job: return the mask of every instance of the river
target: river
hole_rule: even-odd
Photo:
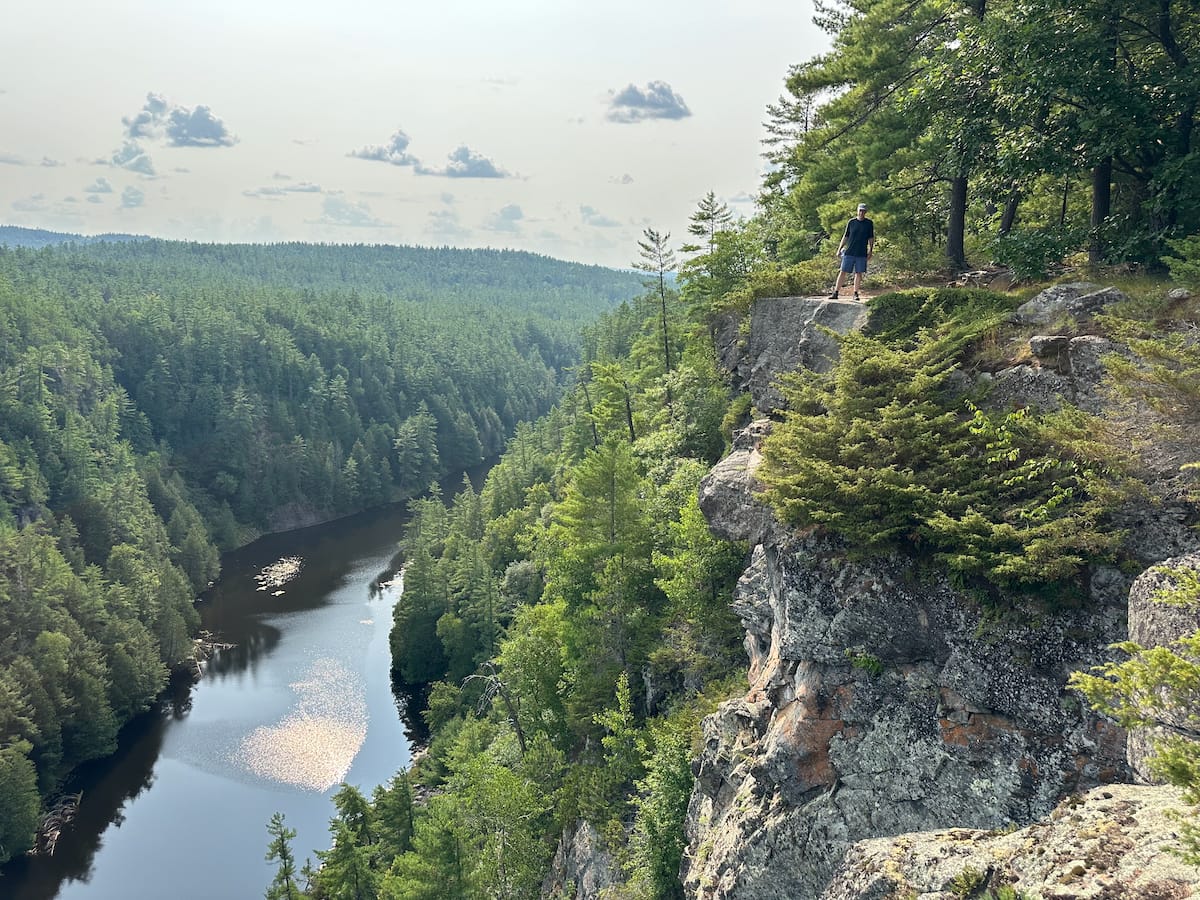
[[[0,874],[0,897],[16,900],[144,900],[262,897],[275,869],[265,861],[268,821],[277,810],[298,833],[292,845],[300,861],[329,846],[328,822],[334,811],[330,798],[343,779],[368,793],[410,762],[411,741],[391,684],[388,636],[398,585],[378,587],[377,577],[391,574],[407,513],[401,504],[303,530],[269,536],[223,557],[222,578],[198,604],[204,625],[237,646],[214,657],[198,685],[179,684],[155,711],[134,721],[122,732],[117,755],[81,769],[70,789],[83,791],[84,800],[76,824],[63,835],[53,858],[20,858]],[[303,559],[298,576],[280,587],[258,591],[257,573],[285,556]]]

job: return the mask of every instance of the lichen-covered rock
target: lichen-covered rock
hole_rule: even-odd
[[[1103,337],[1088,335],[1073,337],[1062,335],[1041,335],[1030,338],[1030,348],[1039,365],[1015,365],[994,374],[986,374],[982,377],[989,388],[988,405],[996,410],[1029,407],[1042,411],[1055,411],[1066,405],[1073,405],[1092,413],[1099,413],[1105,404],[1105,357],[1113,352],[1128,355],[1128,349]]]
[[[701,482],[699,493],[699,504],[713,533],[726,540],[740,540],[758,543],[773,525],[774,519],[770,509],[760,503],[757,496],[758,484],[755,474],[763,459],[760,449],[762,441],[770,431],[770,420],[758,420],[736,434],[731,452],[719,462]]]
[[[548,873],[543,883],[541,895],[549,900],[597,900],[604,890],[620,882],[617,868],[610,854],[604,847],[599,835],[589,822],[581,820],[566,829],[560,839]]]
[[[1070,335],[1034,335],[1029,340],[1030,350],[1044,368],[1061,373],[1066,370],[1065,352],[1070,342]]]
[[[1168,605],[1154,599],[1165,589],[1173,587],[1178,583],[1173,573],[1180,571],[1200,572],[1200,553],[1165,560],[1161,565],[1151,568],[1136,579],[1129,595],[1129,639],[1146,648],[1165,647],[1182,637],[1200,630],[1200,608]],[[1148,766],[1148,758],[1153,752],[1153,742],[1160,733],[1146,729],[1137,729],[1129,733],[1128,752],[1130,763],[1138,779],[1144,783],[1152,783],[1156,781]]]
[[[992,408],[1008,410],[1029,407],[1042,411],[1055,411],[1073,401],[1075,390],[1070,378],[1053,368],[1027,365],[1016,365],[994,374],[982,372],[981,379],[988,389],[987,405]]]
[[[1120,290],[1111,287],[1103,288],[1089,282],[1077,282],[1052,286],[1041,292],[1021,306],[1012,314],[1012,321],[1018,324],[1046,325],[1065,319],[1085,319],[1104,309],[1108,305],[1129,299]]]
[[[746,697],[727,703],[704,723],[704,741],[686,827],[689,844],[682,874],[690,897],[756,900],[817,898],[850,845],[866,837],[949,826],[995,828],[1027,823],[1051,810],[1064,792],[1124,777],[1124,733],[1089,714],[1063,693],[1068,672],[1099,659],[1106,644],[1123,632],[1123,596],[1114,606],[1035,621],[1031,610],[994,621],[942,579],[920,577],[905,560],[851,561],[836,540],[773,533],[754,553],[734,605],[747,630],[751,683]]]
[[[837,343],[824,329],[843,334],[860,329],[867,319],[867,306],[848,301],[793,297],[759,299],[755,302],[749,315],[749,331],[744,331],[744,320],[730,315],[717,324],[716,339],[719,360],[732,379],[736,389],[750,392],[755,408],[766,415],[784,408],[784,400],[777,386],[778,376],[802,367],[821,372],[830,370],[837,358]]]
[[[1169,852],[1177,845],[1178,824],[1171,812],[1188,809],[1175,788],[1111,785],[1068,798],[1045,819],[1012,833],[961,829],[909,834],[860,842],[850,850],[820,900],[884,900],[906,896],[923,900],[953,900],[1008,886],[1023,896],[1054,900],[1174,900],[1200,896],[1200,870],[1184,863]]]
[[[865,839],[945,828],[1012,829],[1047,817],[1066,794],[1130,778],[1124,732],[1091,713],[1065,686],[1070,673],[1114,658],[1107,646],[1126,637],[1130,575],[1113,566],[1094,566],[1087,574],[1085,608],[1049,610],[1032,602],[998,611],[901,555],[866,560],[820,532],[796,534],[778,523],[758,493],[759,444],[770,423],[758,422],[736,437],[733,453],[712,470],[701,487],[701,507],[715,534],[751,543],[752,555],[735,593],[734,608],[746,630],[749,690],[706,719],[686,826],[688,845],[681,873],[689,896],[711,900],[817,900],[852,846]],[[1129,556],[1146,564],[1196,551],[1195,507],[1186,500],[1178,469],[1200,442],[1194,424],[1137,443],[1139,474],[1150,490],[1112,517]],[[991,408],[1055,409],[1068,403],[1098,412],[1113,400],[1104,394],[1104,356],[1129,349],[1074,330],[1034,340],[1034,362],[978,378],[991,382]],[[779,409],[772,385],[780,372],[812,360],[810,368],[826,370],[835,360],[812,335],[828,338],[814,323],[823,302],[794,300],[756,303],[749,332],[725,322],[723,360],[764,413]],[[1081,320],[1123,296],[1081,283],[1057,286],[1026,311],[1030,321]],[[819,312],[853,329],[857,308]],[[1145,433],[1136,411],[1110,427]],[[965,373],[960,386],[965,393],[976,385]],[[887,892],[844,895],[883,898]]]

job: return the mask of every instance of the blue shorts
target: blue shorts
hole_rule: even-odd
[[[852,256],[844,253],[841,260],[841,271],[847,273],[865,273],[867,268],[867,256]]]

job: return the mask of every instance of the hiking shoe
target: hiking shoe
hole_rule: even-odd
[[[860,296],[858,292],[855,292],[853,296],[853,301],[856,302],[861,302],[860,300]]]
[[[834,290],[828,295],[828,299],[838,299],[840,293],[836,290]]]

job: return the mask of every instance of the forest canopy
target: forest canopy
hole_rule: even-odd
[[[518,422],[548,410],[579,353],[579,326],[638,290],[637,276],[517,253],[368,247],[229,246],[143,241],[0,251],[0,861],[29,847],[40,810],[78,764],[113,752],[120,725],[155,702],[172,672],[189,666],[198,622],[193,599],[219,574],[219,551],[265,531],[331,517],[418,494],[443,473],[473,466],[499,451]]]

